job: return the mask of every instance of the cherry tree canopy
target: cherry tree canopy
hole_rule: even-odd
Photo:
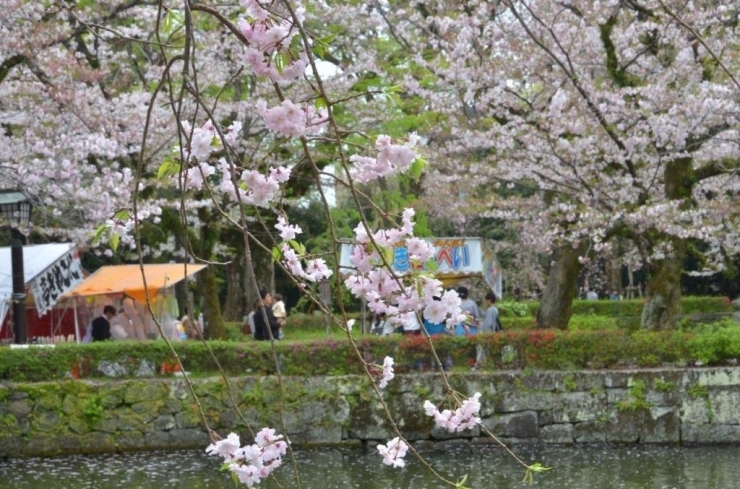
[[[427,137],[442,156],[431,159],[434,176],[426,180],[436,201],[441,193],[455,196],[436,209],[451,216],[480,213],[484,203],[488,215],[530,222],[528,237],[548,248],[554,242],[590,240],[598,250],[616,233],[634,238],[645,260],[659,260],[672,252],[671,237],[699,239],[707,244],[713,268],[721,268],[723,257],[740,252],[736,201],[740,185],[737,173],[740,150],[738,134],[740,86],[734,76],[740,55],[737,39],[738,7],[725,2],[633,1],[585,1],[405,2],[341,8],[334,16],[353,20],[348,29],[374,24],[410,53],[409,63],[423,67],[436,78],[434,84],[410,71],[405,79],[407,90],[424,98],[428,109],[444,114],[446,122]],[[545,191],[532,194],[535,203],[527,204],[521,199],[502,200],[491,188],[519,183]]]

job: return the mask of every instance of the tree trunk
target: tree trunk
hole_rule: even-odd
[[[674,251],[673,255],[662,260],[656,261],[648,266],[648,279],[645,292],[646,300],[641,319],[641,328],[649,330],[676,329],[681,311],[681,291],[680,282],[686,251],[684,241],[674,238],[672,242]]]
[[[226,279],[227,291],[222,314],[225,320],[230,321],[240,321],[246,313],[246,298],[243,286],[243,268],[240,266],[244,261],[236,259],[226,267]]]
[[[204,337],[207,339],[226,339],[226,332],[225,327],[221,313],[221,309],[218,294],[218,289],[216,281],[216,273],[212,264],[198,274],[198,281],[199,289],[202,291],[204,320],[206,323],[204,330]]]
[[[579,247],[575,248],[571,245],[567,244],[554,250],[552,256],[552,261],[537,317],[537,327],[541,329],[550,328],[566,330],[572,313],[572,302],[576,295],[577,281],[581,269],[581,265],[578,259],[582,251]]]
[[[204,338],[209,339],[226,339],[226,331],[222,316],[217,283],[215,265],[210,265],[198,274],[198,285],[202,295],[203,303],[203,314],[206,325],[201,325],[204,329]],[[212,258],[214,247],[219,238],[219,225],[213,221],[215,216],[202,207],[198,212],[202,224],[200,228],[199,256],[207,260]]]
[[[237,251],[231,262],[226,268],[226,283],[227,287],[223,310],[223,316],[226,320],[235,321],[241,321],[243,316],[248,314],[251,308],[249,307],[245,290],[243,277],[245,276],[244,269],[244,253],[242,241],[235,238],[232,242],[236,245]]]
[[[686,251],[686,245],[684,240],[675,237],[659,236],[663,239],[653,240],[648,239],[653,246],[648,252],[654,251],[654,243],[666,243],[671,245],[671,253],[661,260],[654,260],[648,264],[648,279],[645,292],[646,300],[641,320],[641,328],[650,330],[669,329],[676,329],[681,309],[680,299],[681,295],[680,282]],[[692,206],[691,197],[695,176],[693,172],[693,160],[688,157],[674,160],[666,164],[664,172],[665,192],[667,198],[674,201],[682,201],[681,208],[688,208]]]

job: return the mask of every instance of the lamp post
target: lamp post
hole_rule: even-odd
[[[23,250],[24,235],[14,226],[26,225],[30,222],[31,208],[31,202],[22,192],[15,190],[0,190],[0,212],[4,221],[10,223],[12,239],[11,244],[12,276],[13,292],[12,296],[13,304],[14,342],[24,345],[27,341],[26,304],[26,295],[24,269]]]

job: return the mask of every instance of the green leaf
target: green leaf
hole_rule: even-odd
[[[282,52],[278,52],[274,58],[274,65],[278,72],[278,73],[282,73],[285,67],[290,64],[290,60],[288,59],[286,54]]]
[[[547,471],[552,470],[552,467],[546,467],[544,466],[540,463],[535,463],[529,466],[528,465],[528,469],[535,473],[538,473]]]
[[[467,474],[461,478],[457,483],[456,481],[455,487],[459,489],[469,489],[468,487],[464,485],[466,483],[467,479]]]
[[[92,241],[93,245],[97,244],[100,240],[105,232],[109,229],[107,225],[105,224],[100,224],[95,230]]]
[[[162,163],[159,167],[157,171],[157,179],[161,180],[175,175],[179,173],[180,169],[180,165],[178,161],[171,155],[167,155],[164,159]]]
[[[319,39],[320,42],[326,45],[328,45],[335,40],[338,34],[339,33],[334,33]]]
[[[280,249],[277,246],[272,248],[271,253],[275,261],[280,261],[282,257],[282,253]]]
[[[312,50],[317,57],[321,59],[324,59],[325,53],[325,47],[321,43],[317,43],[313,46]]]
[[[118,233],[113,232],[110,236],[110,244],[113,251],[116,251],[120,241],[120,237]]]
[[[130,212],[126,209],[122,209],[118,211],[114,214],[114,219],[124,221],[131,219]]]
[[[171,9],[166,12],[161,27],[162,32],[167,36],[171,36],[173,34],[178,30],[183,27],[184,23],[184,14],[180,11]]]
[[[301,256],[305,255],[306,251],[305,246],[301,243],[298,242],[294,240],[288,240],[289,245],[294,249],[299,256]]]
[[[318,112],[319,111],[323,109],[327,109],[328,106],[326,100],[323,96],[318,96],[320,97],[317,97],[314,103],[315,108]]]
[[[439,268],[439,265],[436,259],[437,258],[431,258],[425,262],[424,267],[425,269],[433,274],[437,272]]]
[[[413,179],[418,181],[425,167],[428,166],[428,162],[422,157],[417,157],[412,163],[409,170],[409,174]]]
[[[398,94],[399,90],[398,91],[399,86],[393,86],[391,87],[387,87],[382,89],[382,93],[391,101],[400,108],[402,108],[403,104],[401,99]]]
[[[534,463],[526,468],[524,477],[522,482],[532,484],[534,480],[533,474],[547,471],[553,469],[550,467],[545,467],[540,463]]]

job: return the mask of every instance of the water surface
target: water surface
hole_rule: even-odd
[[[484,446],[424,454],[432,466],[450,479],[457,480],[467,474],[467,488],[493,488],[525,487],[558,489],[569,488],[599,488],[720,489],[740,487],[740,448],[734,446],[685,448],[675,447],[607,447],[599,445],[584,447],[543,447],[519,446],[514,450],[523,460],[553,467],[551,471],[536,476],[533,485],[522,484],[523,470],[498,448]],[[219,472],[220,459],[208,456],[201,451],[179,451],[93,456],[79,456],[51,459],[16,459],[0,462],[0,486],[24,489],[79,489],[83,488],[110,489],[117,488],[190,489],[234,487],[227,474]],[[325,449],[294,452],[302,487],[308,489],[377,489],[437,488],[448,487],[433,477],[419,462],[409,455],[407,468],[393,469],[383,465],[379,456],[370,451]],[[297,488],[290,462],[287,458],[285,464],[276,471],[279,485],[270,480],[259,486],[269,488]]]

